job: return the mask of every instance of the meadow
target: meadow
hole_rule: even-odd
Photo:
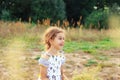
[[[101,29],[102,30],[94,29],[85,29],[83,25],[79,25],[79,27],[77,28],[73,28],[62,26],[62,28],[66,30],[66,37],[64,49],[66,57],[66,62],[64,66],[64,72],[66,76],[66,80],[120,80],[120,39],[120,35],[119,22],[115,24],[117,25],[112,25],[112,23],[111,22],[111,26],[115,26],[118,28],[111,28],[107,30]],[[37,24],[29,22],[29,23],[19,21],[13,22],[8,22],[0,21],[0,76],[1,80],[35,80],[38,78],[39,70],[38,60],[40,57],[41,53],[44,49],[44,45],[42,42],[42,36],[45,30],[49,27],[51,27],[49,24],[49,20],[46,20],[43,24],[37,23]],[[58,25],[55,26],[59,26],[59,23]]]

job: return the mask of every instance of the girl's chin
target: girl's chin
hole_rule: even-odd
[[[62,45],[59,49],[59,50],[63,49],[63,47]]]
[[[60,50],[64,48],[63,47],[60,47],[56,50]]]

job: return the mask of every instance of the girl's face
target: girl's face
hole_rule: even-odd
[[[63,48],[64,44],[65,34],[61,32],[62,33],[58,33],[54,39],[54,40],[51,41],[51,46],[58,50],[61,50]]]

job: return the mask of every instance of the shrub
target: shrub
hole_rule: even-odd
[[[101,28],[107,29],[108,27],[108,23],[107,25],[108,21],[107,23],[108,19],[108,14],[107,10],[97,10],[95,11],[94,11],[86,18],[85,23],[86,21],[85,26],[88,28],[92,28],[103,29]]]
[[[5,21],[12,19],[11,18],[11,14],[9,10],[2,10],[2,12],[0,18]]]

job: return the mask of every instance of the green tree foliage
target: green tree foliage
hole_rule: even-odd
[[[2,10],[2,12],[0,18],[5,21],[10,20],[11,20],[11,14],[9,10]]]
[[[30,16],[31,10],[31,6],[32,0],[14,0],[13,5],[14,7],[11,8],[12,12],[13,18],[21,18],[22,20],[26,20],[27,21]]]
[[[28,17],[32,17],[35,20],[40,19],[42,20],[43,19],[49,18],[53,21],[62,20],[65,18],[65,4],[63,0],[2,0],[4,1],[0,1],[0,16],[3,16],[2,11],[7,10],[11,12],[11,15],[12,19],[17,19],[21,18],[21,19],[26,21],[30,18]]]
[[[19,18],[22,18],[22,20],[27,20],[31,12],[31,5],[32,1],[31,3],[32,0],[1,0],[0,3],[1,4],[0,7],[0,16],[1,16],[5,15],[1,13],[4,13],[2,11],[6,10],[10,12],[11,14],[11,16],[9,16],[13,19],[12,20]]]
[[[65,17],[65,5],[63,1],[64,0],[34,0],[32,6],[32,13],[33,11],[32,16],[34,20],[40,19],[40,20],[48,18],[52,21],[54,22],[58,20],[63,20]]]
[[[85,17],[89,15],[93,10],[95,8],[93,8],[96,3],[96,0],[92,1],[94,0],[64,0],[66,4],[66,11],[68,20],[72,23],[71,20],[72,22],[72,20],[76,22],[77,21],[79,20],[80,16],[84,17],[82,18],[85,19]],[[74,23],[74,22],[73,21],[73,23]]]
[[[112,6],[111,8],[110,6],[110,12],[111,16],[112,14],[116,15],[120,15],[120,5],[119,5],[116,3],[115,2]]]
[[[114,3],[115,5],[115,3],[118,4],[120,7],[120,0],[105,0],[107,6],[112,7]]]
[[[10,7],[11,9],[11,4],[10,0],[3,0],[5,1],[1,0],[0,1],[0,19],[4,20],[2,19],[6,20],[6,19],[11,17],[10,12],[11,12]],[[9,17],[8,18],[8,16],[9,16]]]
[[[104,29],[102,28],[106,29],[109,28],[108,23],[108,19],[110,16],[117,15],[119,16],[120,14],[120,6],[118,4],[114,3],[114,5],[113,3],[111,7],[104,7],[102,10],[102,8],[98,10],[97,9],[90,14],[86,19],[85,21],[85,25],[87,28],[91,28]]]
[[[107,22],[109,14],[108,14],[107,10],[103,10],[102,9],[94,11],[87,17],[85,23],[86,21],[85,25],[87,28],[91,28],[104,29],[102,28],[107,29],[108,27],[108,26]]]
[[[67,16],[67,18],[71,24],[76,23],[80,18],[81,15],[82,17],[82,21],[81,21],[84,25],[87,17],[88,20],[88,18],[91,14],[96,13],[93,11],[99,10],[100,10],[100,9],[104,11],[105,7],[112,7],[114,3],[117,3],[119,7],[120,5],[120,0],[93,0],[95,1],[91,0],[0,0],[0,19],[7,19],[8,17],[8,20],[15,20],[21,18],[23,22],[24,21],[28,21],[29,17],[30,17],[35,21],[39,19],[40,20],[48,18],[51,19],[52,22],[54,22],[58,20],[62,20],[66,18]],[[98,9],[94,9],[95,6]],[[112,12],[114,10],[113,8]],[[103,16],[102,18],[104,18]]]
[[[116,4],[120,5],[120,0],[94,0],[97,2],[95,6],[97,6],[98,11],[100,9],[105,9],[103,8],[107,6],[108,7],[112,7],[114,5],[112,4],[118,3]]]
[[[70,22],[70,23],[74,23],[79,20],[79,17],[82,16],[82,23],[84,24],[86,20],[86,19],[90,14],[91,16],[91,13],[95,11],[94,7],[97,7],[97,10],[102,9],[100,10],[104,10],[106,6],[107,7],[111,7],[114,3],[118,3],[116,4],[120,5],[120,0],[93,0],[95,1],[91,0],[64,0],[66,4],[66,9],[67,17]]]

